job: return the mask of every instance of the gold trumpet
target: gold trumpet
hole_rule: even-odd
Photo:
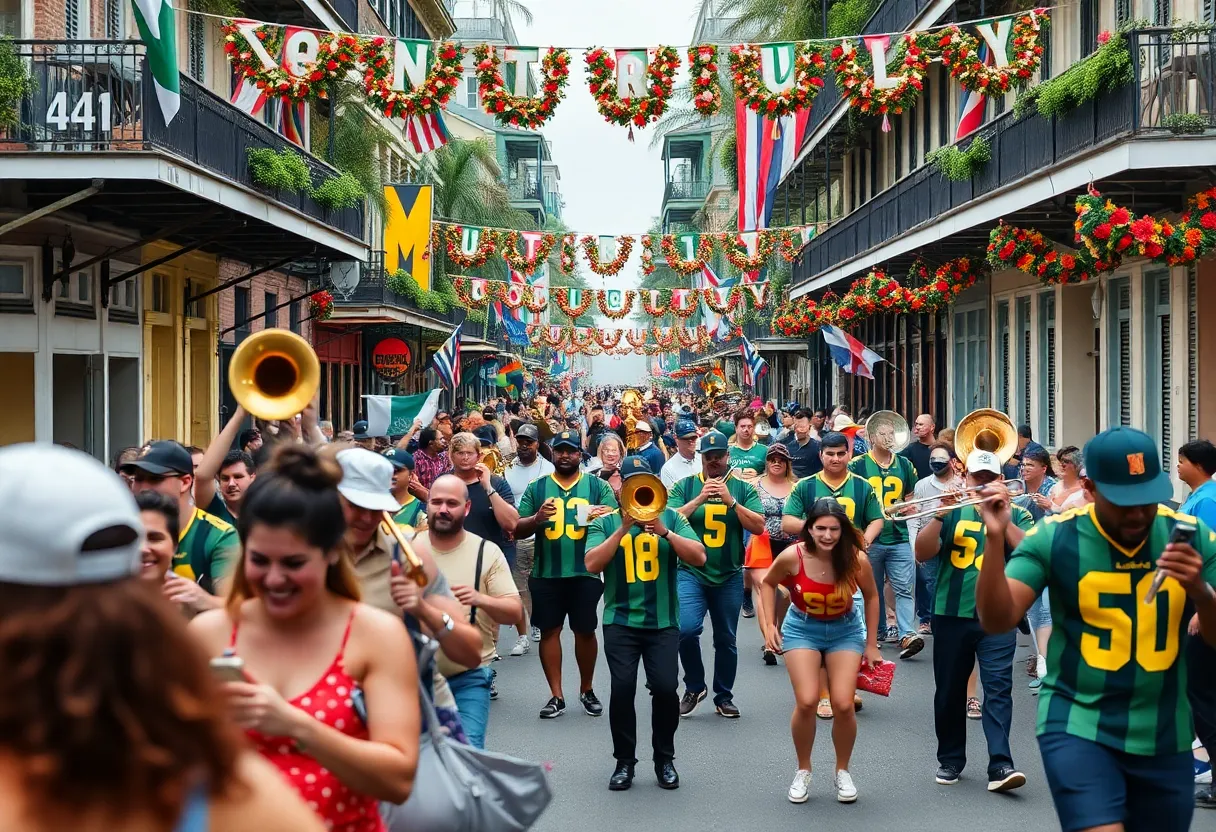
[[[933,496],[896,502],[881,508],[882,514],[886,520],[894,522],[906,522],[910,520],[931,516],[942,510],[981,504],[989,498],[979,493],[987,486],[970,486],[946,493],[959,497],[958,501],[945,505],[940,505],[944,496]],[[1000,481],[1008,490],[1010,498],[1022,496],[1026,493],[1025,481],[1018,478]]]
[[[666,507],[668,498],[667,490],[659,477],[652,474],[638,473],[627,478],[621,488],[619,500],[622,512],[642,523],[648,523],[660,515]]]
[[[290,419],[304,410],[311,402],[320,384],[320,365],[313,347],[300,336],[287,330],[274,328],[263,330],[245,339],[234,352],[229,367],[229,386],[236,401],[252,416],[268,421]]]
[[[481,449],[479,463],[484,465],[488,468],[496,475],[501,476],[505,470],[505,461],[500,451],[496,447],[490,447]]]
[[[406,576],[412,580],[420,587],[425,587],[428,583],[428,579],[423,562],[389,512],[385,511],[382,515],[380,526],[381,531],[395,539],[401,551],[405,561],[403,565]]]

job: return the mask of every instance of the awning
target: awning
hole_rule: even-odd
[[[443,333],[450,334],[455,327],[451,322],[433,319],[413,311],[391,306],[353,306],[335,303],[329,322],[348,325],[406,323]],[[467,346],[469,342],[462,339],[462,347]]]

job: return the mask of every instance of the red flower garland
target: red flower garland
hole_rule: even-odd
[[[717,290],[712,287],[707,287],[701,290],[706,305],[717,314],[729,314],[735,311],[742,298],[742,292],[737,286],[728,290],[726,304],[720,304],[717,299]]]
[[[669,350],[676,344],[676,336],[675,331],[679,327],[667,327],[665,337],[660,334],[661,331],[659,327],[654,327],[651,334],[657,346],[664,351]]]
[[[495,251],[498,243],[498,232],[490,229],[482,229],[477,249],[472,255],[466,255],[462,252],[460,247],[463,235],[463,226],[457,225],[447,225],[445,233],[447,258],[460,269],[476,268],[482,266]]]
[[[501,255],[505,262],[515,271],[525,276],[532,275],[540,263],[545,262],[556,243],[556,236],[551,233],[543,233],[533,256],[529,258],[518,251],[518,243],[520,239],[520,232],[512,230],[503,235]]]
[[[572,233],[562,234],[561,241],[559,263],[559,267],[563,273],[569,275],[573,273],[577,267],[577,260],[576,235]]]
[[[749,256],[739,243],[735,234],[721,233],[716,236],[719,249],[730,263],[741,271],[748,272],[756,271],[764,267],[771,257],[774,249],[774,232],[760,231],[757,235],[757,252],[755,256]]]
[[[253,21],[233,19],[224,23],[221,28],[225,53],[237,74],[252,81],[256,86],[274,97],[297,101],[314,97],[327,98],[326,82],[342,77],[364,57],[366,48],[362,41],[354,35],[316,32],[319,42],[315,60],[305,65],[302,75],[293,75],[282,65],[281,56],[286,36],[286,27],[259,24],[255,33],[263,48],[277,63],[269,69],[265,67],[239,26]]]
[[[376,37],[365,54],[366,67],[364,81],[366,94],[372,104],[386,116],[408,119],[416,116],[438,114],[455,91],[462,77],[461,48],[455,43],[445,42],[438,45],[430,70],[422,85],[412,90],[398,91],[391,89],[394,43]]]
[[[623,297],[622,308],[618,310],[614,310],[609,307],[607,303],[608,291],[596,291],[596,299],[599,310],[605,316],[613,320],[619,320],[624,318],[631,312],[636,295],[635,291],[631,289],[623,290]]]
[[[988,260],[994,268],[1015,268],[1036,277],[1043,283],[1052,285],[1078,283],[1097,278],[1099,274],[1113,270],[1115,264],[1101,262],[1088,251],[1083,249],[1074,254],[1060,251],[1038,231],[1007,225],[1002,222],[990,234],[990,242],[988,248]]]
[[[655,290],[641,289],[640,294],[643,310],[649,315],[656,318],[661,317],[667,313],[671,300],[671,289],[659,289]],[[659,299],[657,304],[651,303],[652,293],[653,291]]]
[[[1187,209],[1176,222],[1147,216],[1136,217],[1126,208],[1105,200],[1095,191],[1077,198],[1075,227],[1077,238],[1095,258],[1111,263],[1111,271],[1118,266],[1124,256],[1137,255],[1168,265],[1183,265],[1191,263],[1216,249],[1216,187],[1190,197]]]
[[[641,238],[641,266],[643,274],[646,276],[653,274],[656,268],[654,261],[653,240],[651,234],[644,234]]]
[[[675,301],[675,295],[673,291],[666,311],[675,316],[683,322],[698,312],[699,307],[696,301],[697,294],[696,290],[689,289],[686,296],[687,300],[687,305],[683,307],[678,306]]]
[[[556,107],[564,95],[564,88],[568,82],[570,53],[565,49],[550,47],[541,60],[541,71],[543,78],[540,98],[516,96],[506,91],[506,83],[501,73],[501,60],[494,45],[482,44],[474,47],[473,52],[483,109],[502,125],[532,130],[541,128],[554,113]]]
[[[547,291],[542,290],[538,294],[538,287],[529,286],[525,288],[523,295],[523,304],[528,311],[534,314],[542,313],[548,306],[548,302]]]
[[[684,260],[675,242],[676,236],[672,234],[666,234],[661,237],[660,247],[669,267],[674,271],[683,276],[688,276],[700,270],[705,262],[712,256],[713,244],[713,236],[706,234],[700,235],[698,240],[696,256],[690,260]]]
[[[718,47],[712,43],[688,47],[687,54],[690,70],[690,84],[693,105],[697,112],[706,117],[715,115],[719,112],[722,102],[722,93],[717,61],[718,55]]]
[[[763,81],[761,46],[754,44],[738,44],[731,47],[730,61],[735,97],[745,102],[750,109],[773,119],[790,114],[809,107],[824,84],[823,78],[827,65],[820,53],[808,42],[795,44],[794,85],[785,91],[775,93],[769,90]]]
[[[334,306],[334,299],[332,295],[329,291],[323,290],[312,295],[309,300],[309,306],[310,316],[313,320],[320,321],[324,321],[330,318],[333,312]]]
[[[625,335],[626,339],[631,346],[636,350],[643,348],[647,344],[648,332],[645,328],[638,330],[626,330]]]
[[[598,243],[597,238],[586,234],[580,241],[589,266],[592,271],[602,276],[609,276],[616,275],[622,269],[632,250],[634,240],[632,236],[625,236],[617,237],[617,255],[615,259],[604,264],[599,260]]]
[[[1047,16],[1044,10],[1036,10],[1015,19],[1011,36],[1013,59],[1006,67],[990,66],[979,59],[981,40],[964,32],[957,26],[951,26],[940,33],[938,39],[942,64],[950,69],[951,76],[957,79],[964,89],[987,95],[1007,93],[1014,85],[1027,83],[1039,65],[1043,52],[1040,42],[1041,20]]]
[[[617,329],[612,331],[602,330],[598,331],[598,343],[601,348],[606,349],[614,349],[619,343],[623,334],[623,330]]]
[[[606,49],[596,47],[588,51],[585,58],[590,92],[595,97],[598,111],[608,122],[620,126],[643,127],[661,117],[666,110],[673,88],[673,80],[680,63],[678,52],[671,46],[658,46],[649,60],[646,72],[648,79],[648,95],[644,97],[620,99],[617,92],[616,62]]]
[[[589,289],[581,289],[581,299],[578,306],[569,306],[569,289],[565,287],[558,287],[553,290],[553,297],[560,311],[573,321],[585,314],[589,309],[594,300],[595,290]]]
[[[844,96],[863,114],[874,115],[901,114],[905,108],[913,105],[923,90],[930,62],[929,49],[932,36],[919,33],[909,33],[902,36],[903,60],[896,86],[889,89],[876,88],[869,60],[860,58],[858,49],[848,40],[834,47],[830,53],[836,72],[836,81]]]
[[[460,276],[454,278],[452,282],[457,296],[462,306],[468,309],[484,309],[500,294],[500,290],[505,284],[495,281],[488,281],[485,294],[479,299],[475,299],[469,291],[473,278]]]

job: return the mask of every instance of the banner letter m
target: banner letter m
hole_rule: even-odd
[[[383,242],[385,253],[384,269],[389,275],[401,268],[412,276],[423,290],[429,290],[431,286],[431,260],[425,256],[430,237],[432,214],[432,185],[396,184],[385,186],[385,194],[388,204],[388,213],[385,219]]]

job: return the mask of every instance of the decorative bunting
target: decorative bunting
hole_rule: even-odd
[[[823,76],[827,66],[823,56],[807,42],[802,43],[742,44],[731,47],[730,63],[736,100],[744,101],[749,108],[770,118],[775,119],[809,107],[824,84]]]
[[[589,266],[592,271],[602,276],[614,275],[618,273],[628,260],[634,242],[632,236],[623,236],[615,239],[615,258],[605,263],[600,261],[600,251],[604,244],[613,240],[609,237],[601,237],[597,239],[587,234],[580,241]]]
[[[890,132],[888,114],[901,114],[905,108],[912,106],[922,91],[931,58],[926,46],[933,38],[922,33],[911,32],[901,37],[902,71],[893,77],[887,74],[888,58],[886,52],[890,39],[888,35],[868,36],[863,40],[866,51],[864,58],[850,37],[845,39],[831,51],[837,82],[844,96],[864,115],[883,115],[883,132]]]
[[[629,126],[632,141],[632,127],[643,127],[661,117],[666,110],[673,88],[674,75],[680,64],[678,52],[670,46],[657,46],[650,55],[644,50],[617,50],[615,59],[606,49],[597,47],[588,50],[585,57],[590,92],[595,97],[597,108],[607,122],[620,126]]]
[[[556,242],[556,236],[550,233],[509,231],[503,236],[501,256],[511,269],[525,276],[531,276],[538,266],[545,261]],[[525,242],[525,253],[521,254],[518,250],[518,243],[521,235]]]
[[[364,75],[365,92],[372,105],[386,116],[409,120],[417,116],[439,113],[455,91],[462,76],[461,47],[448,41],[437,45],[425,40],[397,39],[390,43],[383,38],[374,38],[364,56],[366,67]],[[433,48],[434,59],[429,58]]]
[[[513,93],[506,90],[506,81],[500,71],[502,62],[496,46],[482,43],[472,50],[483,109],[503,126],[534,130],[539,129],[552,117],[557,105],[564,96],[564,89],[569,80],[569,50],[550,47],[541,61],[541,98],[527,96],[527,84],[530,74],[531,58],[539,57],[538,50],[512,46],[502,47],[506,60],[515,66]]]
[[[979,57],[981,41],[953,25],[940,33],[937,46],[940,50],[941,61],[965,89],[986,95],[1004,94],[1014,86],[1028,83],[1041,62],[1043,47],[1039,41],[1043,17],[1033,11],[1027,14],[1008,16],[976,24],[976,30],[993,56],[993,65],[989,66]]]
[[[667,234],[662,237],[660,247],[669,267],[678,274],[686,277],[700,270],[705,262],[712,256],[713,242],[712,235],[701,235],[689,233],[679,235]],[[682,254],[681,245],[685,250]],[[679,246],[676,242],[679,237]]]
[[[719,48],[713,44],[702,44],[688,48],[687,54],[690,70],[689,75],[693,105],[697,112],[706,117],[714,116],[719,112],[722,102],[722,93],[717,61]]]

